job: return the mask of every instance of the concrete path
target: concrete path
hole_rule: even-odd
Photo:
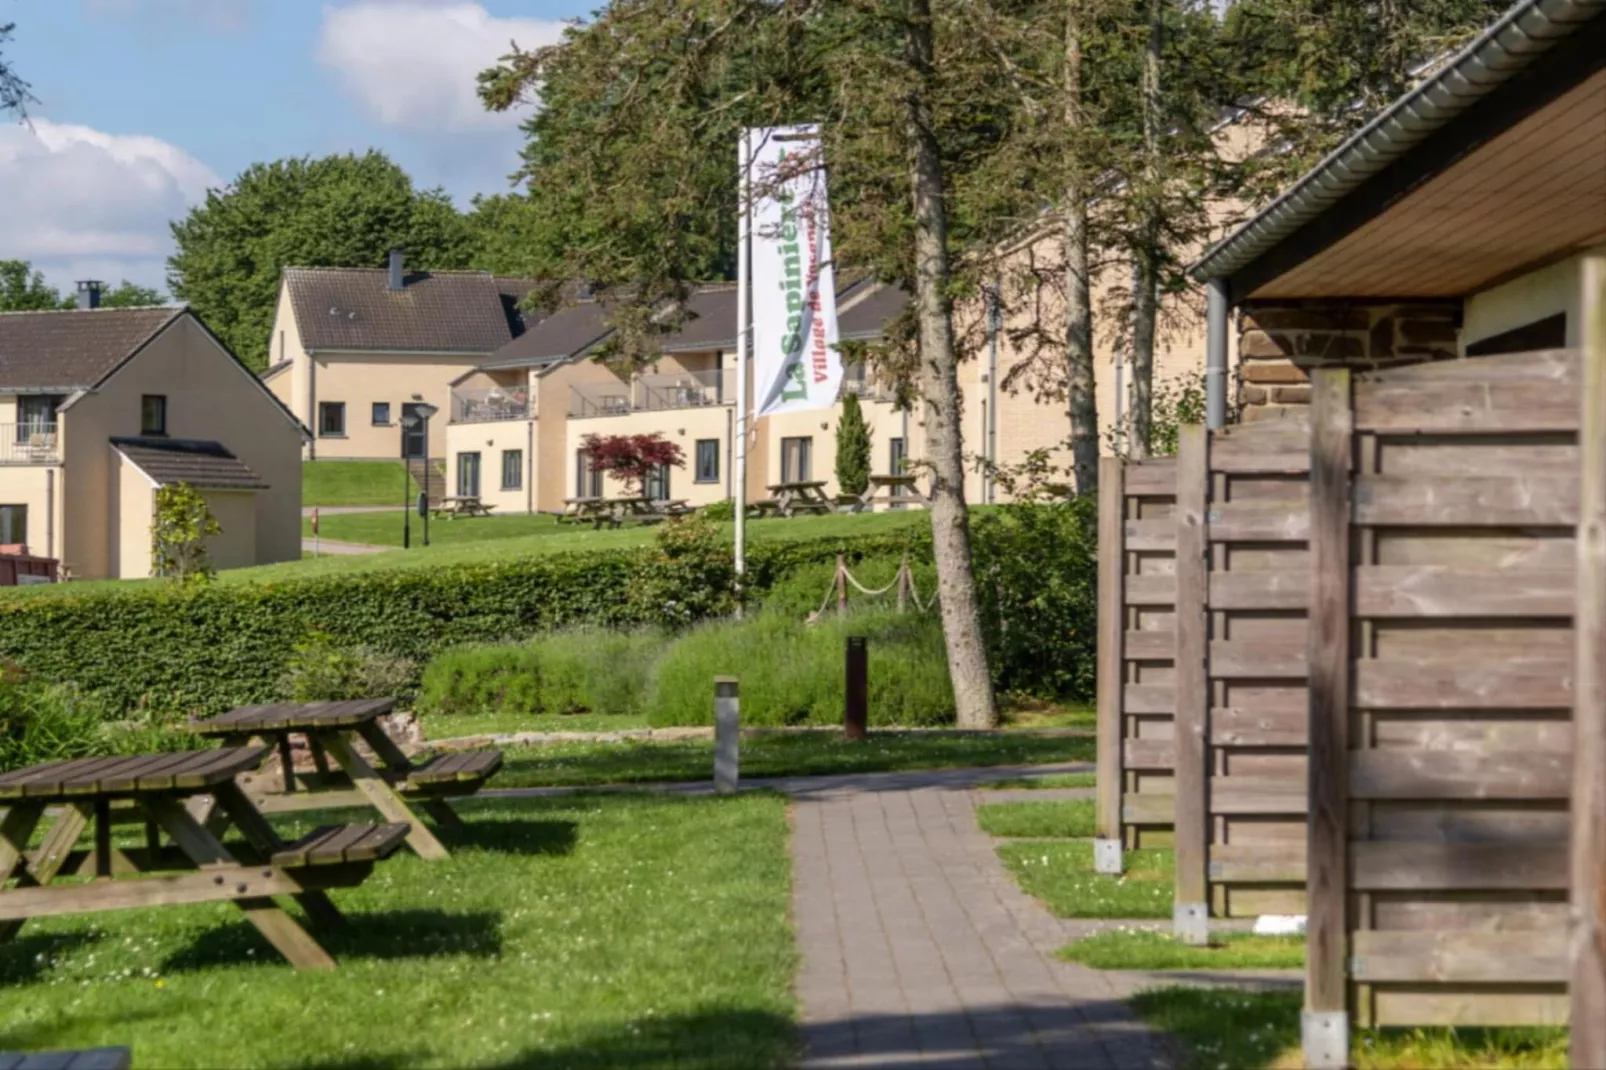
[[[385,552],[398,549],[400,547],[345,542],[321,538],[304,537],[302,543],[303,552],[323,556],[362,555]]]
[[[349,514],[359,514],[400,511],[405,507],[388,505],[382,506],[304,506],[302,510],[303,517],[310,517],[314,509],[318,510],[320,517],[327,516]]]

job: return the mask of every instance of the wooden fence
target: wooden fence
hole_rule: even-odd
[[[1188,943],[1206,942],[1209,917],[1304,913],[1306,790],[1306,607],[1308,602],[1309,414],[1301,410],[1287,417],[1209,432],[1198,426],[1184,429],[1178,461],[1178,507],[1175,825],[1176,934]]]
[[[1577,353],[1545,351],[1356,375],[1335,368],[1315,376],[1311,456],[1310,731],[1306,1055],[1311,1066],[1344,1066],[1350,1025],[1553,1024],[1567,1021],[1569,793],[1572,781],[1575,573],[1575,526],[1579,520],[1580,361]]]
[[[1097,700],[1098,765],[1096,865],[1101,872],[1121,872],[1121,850],[1169,843],[1173,809],[1171,751],[1175,696],[1173,686],[1175,570],[1175,534],[1171,520],[1176,491],[1176,461],[1170,458],[1130,463],[1106,458],[1100,468],[1099,637]]]

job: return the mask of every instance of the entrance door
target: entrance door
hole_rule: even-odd
[[[480,462],[481,456],[479,452],[463,452],[458,454],[458,482],[457,493],[459,497],[480,497]]]
[[[404,403],[402,407],[403,427],[402,451],[403,459],[426,458],[428,444],[425,424],[417,411],[422,405],[414,403]]]

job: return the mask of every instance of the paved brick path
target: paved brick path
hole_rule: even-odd
[[[1130,985],[1125,979],[1055,960],[1051,952],[1065,942],[1064,925],[1018,889],[995,855],[993,841],[976,828],[972,798],[962,774],[871,777],[827,789],[796,790],[794,846],[796,873],[794,906],[803,965],[798,984],[808,1067],[1059,1068],[1166,1067],[1171,1052],[1158,1037],[1135,1020],[1119,998]]]

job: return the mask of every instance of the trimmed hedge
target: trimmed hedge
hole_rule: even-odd
[[[631,590],[661,584],[662,554],[655,548],[546,555],[513,560],[236,585],[175,586],[163,584],[53,592],[52,597],[0,599],[0,655],[45,680],[73,683],[123,712],[140,709],[206,716],[240,705],[274,700],[295,646],[319,630],[336,646],[362,646],[425,664],[443,650],[468,643],[513,641],[578,623],[627,628],[671,623]],[[756,599],[797,568],[831,561],[842,552],[852,561],[905,551],[929,557],[929,533],[917,530],[851,539],[836,538],[760,544],[749,549],[748,589]],[[706,590],[687,591],[683,603],[699,603]],[[706,583],[707,571],[686,573],[687,582]]]

